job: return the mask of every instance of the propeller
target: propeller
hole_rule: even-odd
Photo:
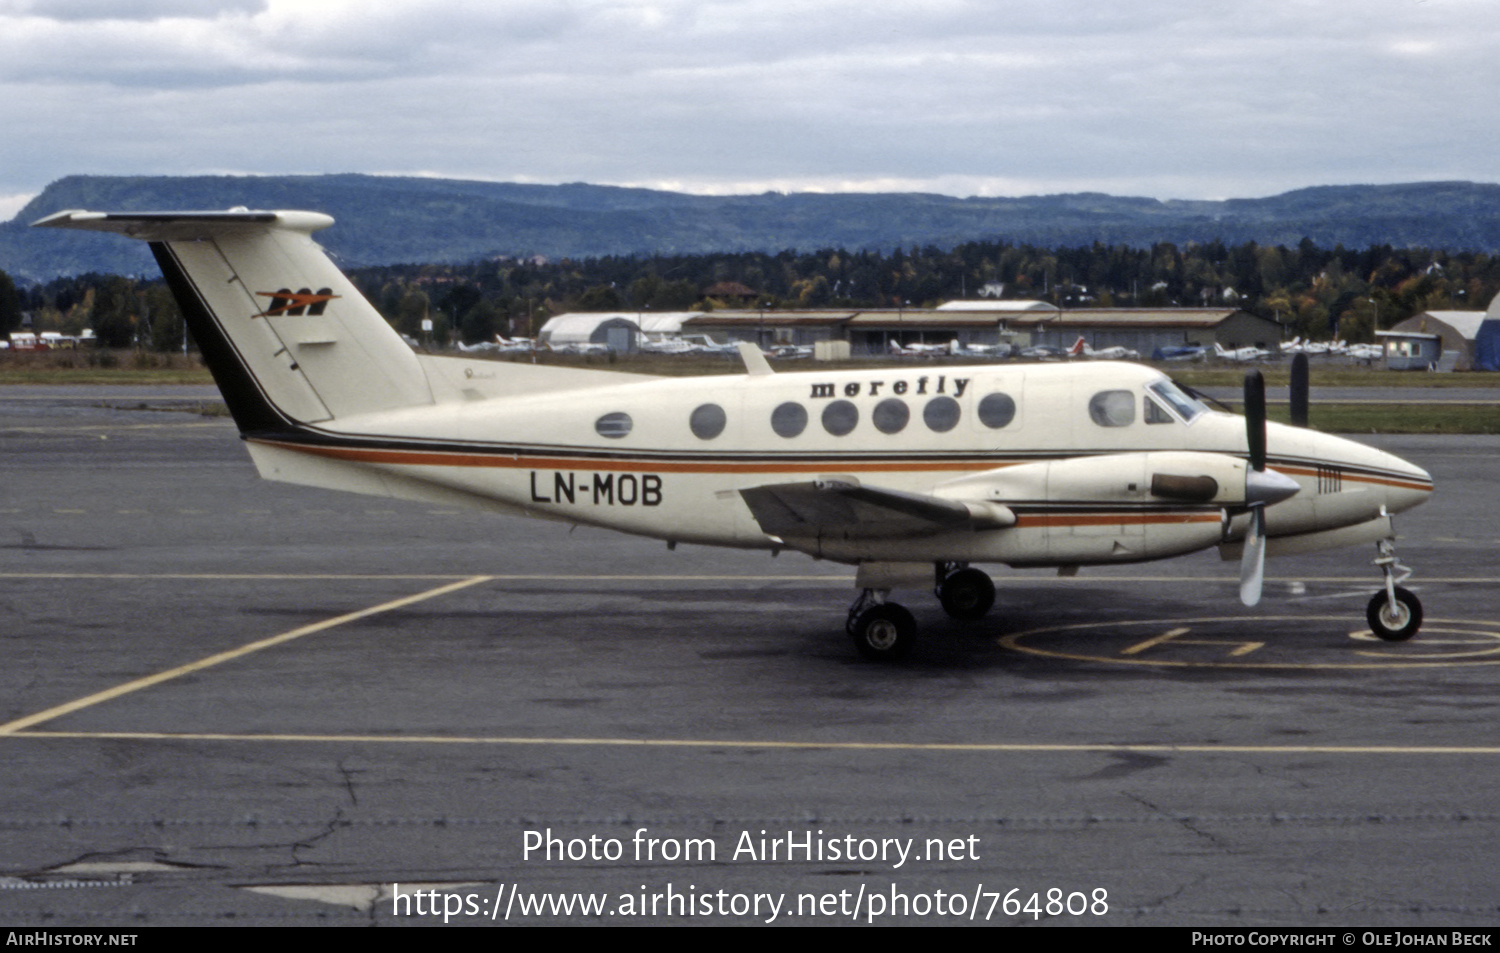
[[[1309,389],[1309,371],[1308,358],[1305,353],[1298,353],[1293,358],[1290,369],[1290,386],[1289,390],[1290,404],[1290,421],[1292,426],[1303,428],[1308,427]]]
[[[1249,469],[1247,473],[1245,497],[1251,520],[1242,555],[1240,579],[1240,599],[1245,606],[1254,606],[1260,601],[1264,576],[1266,519],[1265,510],[1267,506],[1289,497],[1301,489],[1297,483],[1284,475],[1266,469],[1266,411],[1264,378],[1257,369],[1246,374],[1244,389],[1244,408],[1246,424]]]

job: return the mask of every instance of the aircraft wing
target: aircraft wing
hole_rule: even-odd
[[[838,537],[848,539],[866,539],[931,534],[972,524],[1004,525],[1007,513],[979,512],[963,502],[833,480],[819,480],[756,487],[739,491],[763,532],[777,538]]]

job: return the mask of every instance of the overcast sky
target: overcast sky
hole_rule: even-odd
[[[1500,182],[1500,4],[1493,0],[1158,0],[1119,2],[979,0],[249,0],[0,0],[0,219],[7,219],[49,182],[67,174],[240,174],[363,172],[551,183],[581,181],[719,193],[781,191],[932,191],[958,195],[1013,195],[1082,191],[1174,198],[1256,197],[1311,185],[1458,179]]]

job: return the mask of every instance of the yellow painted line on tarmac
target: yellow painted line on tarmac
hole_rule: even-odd
[[[456,574],[322,574],[300,573],[165,573],[155,574],[54,572],[50,573],[0,573],[1,580],[102,580],[247,581],[273,581],[406,580],[466,580],[474,577]],[[798,574],[776,575],[716,575],[698,574],[620,575],[552,574],[485,574],[482,578],[487,581],[502,582],[571,582],[639,581],[662,582],[696,581],[799,582],[826,582],[851,583],[852,575],[837,576]]]
[[[1470,400],[1455,398],[1392,398],[1335,398],[1313,399],[1321,407],[1344,405],[1394,405],[1407,406],[1452,405],[1485,406],[1500,405],[1500,400],[1489,398],[1474,399]],[[1267,404],[1290,404],[1290,398],[1267,398]]]
[[[0,427],[0,433],[15,434],[19,433],[48,434],[56,433],[89,435],[102,431],[127,431],[165,429],[180,430],[186,428],[223,428],[233,426],[232,420],[198,421],[186,420],[174,422],[131,424],[102,424],[71,426],[16,426]]]
[[[103,401],[107,400],[124,401],[162,400],[182,401],[221,400],[221,395],[217,392],[212,394],[194,395],[170,394],[48,394],[21,394],[10,391],[0,392],[0,401],[21,400],[60,401]],[[201,387],[206,385],[188,384],[182,386]],[[25,387],[30,385],[8,385],[19,387]],[[67,386],[92,386],[90,385],[63,385]]]
[[[263,639],[149,676],[134,680],[10,722],[0,726],[0,736],[13,735],[24,729],[98,704],[251,654],[255,652],[354,621],[394,610],[491,580],[490,576],[473,576],[455,582],[298,628],[281,634]]]
[[[1029,655],[1080,662],[1150,667],[1258,670],[1339,670],[1344,671],[1499,666],[1500,633],[1473,632],[1452,626],[1479,625],[1462,620],[1428,619],[1426,632],[1441,632],[1454,638],[1423,639],[1383,651],[1356,651],[1362,658],[1394,660],[1349,662],[1252,661],[1247,656],[1267,646],[1266,642],[1242,642],[1235,638],[1182,639],[1192,628],[1187,624],[1233,624],[1277,622],[1341,621],[1341,616],[1306,616],[1270,615],[1251,617],[1244,616],[1090,622],[1040,628],[1004,635],[995,640],[1002,647]],[[1114,651],[1067,650],[1042,646],[1035,643],[1053,637],[1102,635],[1106,638],[1124,629],[1172,626],[1171,629]],[[1151,650],[1174,645],[1235,647],[1225,654],[1234,661],[1165,658],[1147,655]],[[1429,653],[1421,650],[1432,644],[1489,645],[1477,651]],[[1372,633],[1357,631],[1348,633],[1355,639],[1375,638]]]
[[[783,741],[744,739],[671,739],[474,736],[248,733],[27,731],[10,733],[10,737],[59,739],[287,743],[333,743],[592,747],[671,748],[687,749],[722,748],[773,750],[929,751],[992,753],[1064,753],[1271,754],[1409,755],[1500,755],[1500,746],[1343,745],[1130,744],[1090,743],[1086,744],[814,741]]]
[[[0,572],[0,580],[194,580],[213,581],[308,580],[453,580],[470,578],[461,574],[379,573],[364,574],[346,573],[176,573]],[[485,579],[497,582],[709,582],[738,581],[755,583],[768,582],[851,583],[852,573],[843,575],[803,574],[486,574]],[[1043,576],[1004,576],[994,579],[997,587],[1047,584],[1061,586],[1116,583],[1206,583],[1239,584],[1239,576],[1129,575],[1080,575],[1071,577]],[[1371,575],[1338,577],[1330,576],[1268,577],[1265,584],[1315,583],[1359,586],[1374,591],[1381,583]],[[1420,584],[1500,585],[1500,576],[1423,577]]]

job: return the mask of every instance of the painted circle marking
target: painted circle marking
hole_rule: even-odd
[[[1451,619],[1431,619],[1411,642],[1383,643],[1371,631],[1341,631],[1348,643],[1334,645],[1327,642],[1339,629],[1309,633],[1308,622],[1348,623],[1348,616],[1240,616],[1093,622],[1032,629],[1003,636],[997,641],[1001,646],[1031,655],[1079,661],[1157,667],[1261,669],[1336,669],[1415,668],[1500,664],[1500,624]],[[1341,657],[1335,661],[1310,661],[1297,658],[1311,652],[1323,655],[1332,652]],[[1273,627],[1271,623],[1297,623],[1297,627]],[[1309,645],[1308,636],[1319,640]]]

